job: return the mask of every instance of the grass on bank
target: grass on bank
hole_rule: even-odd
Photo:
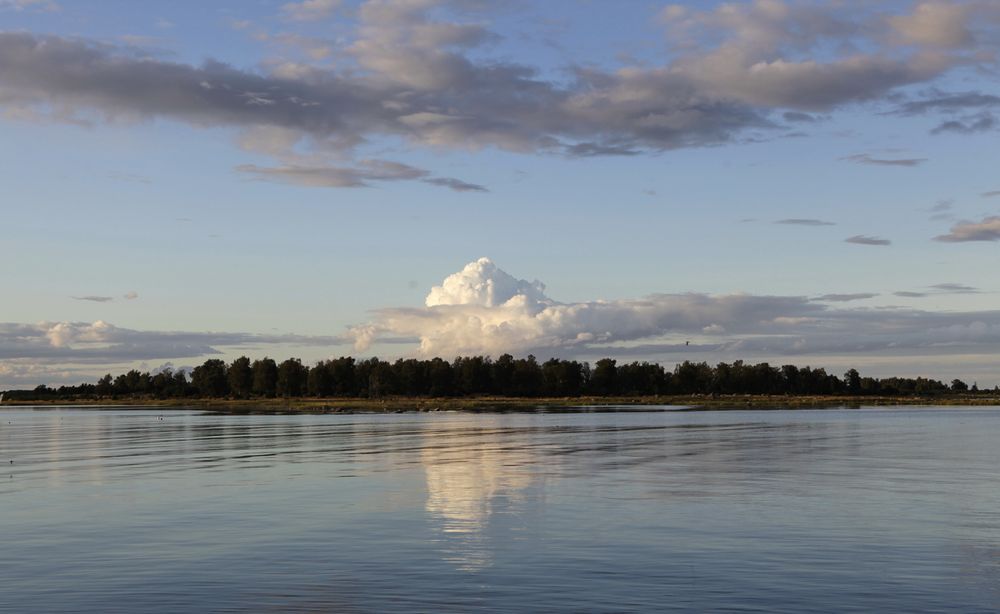
[[[33,406],[134,406],[172,408],[197,408],[228,413],[271,413],[275,412],[328,413],[366,412],[375,413],[389,413],[413,411],[467,411],[471,412],[526,411],[539,409],[610,408],[618,406],[633,406],[637,408],[661,405],[682,406],[693,409],[810,409],[871,406],[987,406],[1000,405],[1000,394],[968,394],[919,396],[757,395],[675,395],[649,396],[533,398],[499,397],[464,397],[430,398],[394,397],[376,399],[364,398],[284,398],[230,399],[159,399],[136,397],[118,398],[56,399],[42,401],[4,400],[2,407]]]

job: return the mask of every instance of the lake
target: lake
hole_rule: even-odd
[[[806,411],[690,411],[490,414],[448,413],[369,415],[208,415],[195,410],[4,409],[0,414],[0,545],[0,612],[511,612],[752,611],[783,612],[983,612],[1000,610],[1000,408],[910,408]]]

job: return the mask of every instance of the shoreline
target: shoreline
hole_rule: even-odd
[[[630,407],[640,410],[644,407],[670,405],[690,410],[783,409],[815,409],[858,408],[864,406],[953,406],[957,407],[1000,406],[1000,396],[992,394],[975,395],[921,396],[799,396],[777,395],[674,395],[631,397],[501,397],[425,398],[397,397],[381,399],[357,398],[267,398],[238,400],[234,399],[58,399],[34,401],[22,400],[5,400],[0,408],[33,407],[126,407],[172,409],[201,409],[220,413],[243,414],[266,413],[388,413],[444,411],[489,412],[549,410],[588,411],[612,410]]]

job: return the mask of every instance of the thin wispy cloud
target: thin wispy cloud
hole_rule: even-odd
[[[907,298],[923,298],[928,296],[946,294],[972,294],[981,293],[978,288],[965,284],[950,282],[945,282],[926,286],[931,291],[899,291],[892,293],[896,296]]]
[[[84,296],[73,296],[72,298],[76,300],[82,301],[95,302],[101,303],[110,302],[114,300],[114,298],[110,296],[86,295]]]
[[[915,167],[927,161],[927,158],[878,158],[874,157],[869,154],[855,154],[841,158],[841,160],[867,165],[898,167]]]
[[[873,298],[879,296],[877,293],[851,293],[835,294],[826,294],[817,297],[813,300],[827,302],[848,302]]]
[[[929,132],[933,134],[955,133],[960,134],[976,134],[994,130],[998,124],[993,110],[1000,107],[1000,97],[975,91],[955,93],[949,93],[933,89],[922,98],[906,102],[898,106],[893,113],[897,115],[910,116],[934,113],[942,114],[949,118],[942,121]]]
[[[0,0],[0,10],[24,11],[57,12],[61,10],[61,6],[53,0]]]
[[[145,184],[147,185],[152,184],[152,180],[149,177],[135,173],[112,171],[107,174],[108,178],[118,181],[133,183]]]
[[[448,188],[454,191],[461,192],[488,192],[489,190],[484,186],[466,182],[454,178],[436,177],[424,179],[423,182],[429,184]]]
[[[845,242],[859,245],[878,246],[887,246],[892,244],[891,240],[879,237],[864,235],[855,235],[844,239]]]
[[[1000,196],[1000,190],[992,190],[994,191],[989,191],[981,193],[981,196],[985,198],[989,198],[993,197]]]
[[[951,201],[940,201],[929,209],[932,214],[927,218],[931,221],[943,221],[956,219],[953,212],[954,206]]]
[[[429,171],[401,163],[385,160],[364,160],[354,167],[335,167],[331,166],[317,167],[295,166],[273,167],[262,167],[255,165],[239,165],[237,171],[260,180],[311,187],[355,188],[370,187],[373,183],[411,180],[415,180],[461,192],[488,192],[487,187],[453,178],[439,177],[431,177]]]
[[[292,20],[299,21],[315,21],[328,18],[341,7],[341,0],[304,0],[299,2],[293,2],[282,5],[281,9],[284,16]]]
[[[789,122],[800,123],[815,123],[821,120],[816,116],[811,114],[798,111],[789,111],[782,114],[783,119]]]
[[[833,226],[837,223],[818,219],[808,218],[789,218],[775,221],[774,224],[788,225],[811,226]]]
[[[963,294],[974,293],[978,293],[979,289],[965,284],[955,283],[941,283],[928,286],[931,288],[946,293],[958,293]]]
[[[220,348],[264,348],[274,345],[326,346],[335,347],[343,345],[351,341],[343,336],[268,335],[262,334],[171,331],[146,331],[119,327],[104,321],[89,322],[45,322],[30,324],[0,323],[0,360],[32,360],[46,362],[81,363],[106,363],[200,357],[221,354]]]

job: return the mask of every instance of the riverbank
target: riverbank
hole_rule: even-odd
[[[448,398],[412,398],[408,397],[377,399],[359,398],[267,398],[243,400],[219,399],[148,399],[144,398],[56,399],[42,401],[6,400],[1,407],[45,406],[114,407],[202,408],[214,412],[240,414],[285,412],[302,413],[380,413],[448,411],[486,412],[587,409],[592,410],[670,405],[694,409],[813,409],[872,406],[985,406],[1000,405],[1000,395],[982,393],[973,395],[911,396],[800,396],[778,395],[674,395],[652,396],[530,398],[498,397]]]

